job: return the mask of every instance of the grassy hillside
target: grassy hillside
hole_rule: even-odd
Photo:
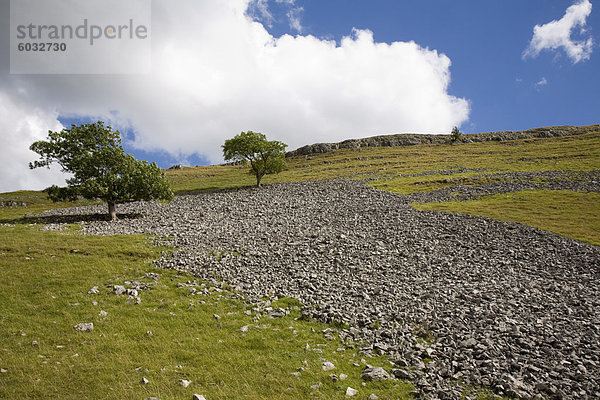
[[[64,232],[46,232],[32,219],[21,219],[24,215],[60,206],[82,205],[94,202],[51,203],[42,192],[22,191],[0,194],[0,203],[21,205],[0,208],[0,332],[0,398],[141,398],[156,396],[166,399],[190,399],[193,393],[201,393],[208,399],[232,398],[249,399],[343,398],[347,386],[359,389],[361,399],[374,392],[382,399],[408,398],[411,387],[407,382],[368,383],[364,387],[359,375],[364,367],[357,346],[337,351],[342,345],[337,338],[328,339],[320,332],[328,326],[302,319],[294,301],[283,298],[270,305],[288,307],[292,314],[276,320],[264,315],[256,320],[256,304],[250,304],[223,286],[202,282],[209,291],[208,295],[190,296],[187,286],[194,278],[185,274],[155,268],[150,260],[160,257],[160,250],[143,237],[82,237],[75,226]],[[372,186],[405,194],[434,190],[456,185],[476,185],[503,179],[489,175],[501,172],[563,171],[592,171],[600,169],[600,131],[575,136],[463,144],[441,144],[340,150],[319,155],[292,157],[287,170],[278,175],[265,177],[263,183],[337,178],[350,179],[370,178]],[[531,190],[459,202],[418,204],[416,208],[468,213],[524,223],[600,245],[600,194],[569,191]],[[165,171],[175,191],[179,193],[253,185],[254,179],[243,166],[207,166]],[[141,304],[132,304],[125,295],[113,295],[111,287],[137,280],[152,287],[140,292]],[[93,332],[78,332],[72,328],[80,322],[94,322]],[[325,372],[321,369],[322,358],[334,362],[337,370]],[[369,364],[387,366],[383,358],[365,359]],[[348,375],[344,381],[331,379],[331,373]],[[87,294],[91,287],[98,286],[99,294]],[[190,387],[180,385],[180,379],[191,380]]]
[[[340,150],[318,155],[291,157],[288,161],[288,169],[277,175],[263,177],[263,183],[339,178],[378,178],[373,186],[402,193],[429,190],[449,185],[441,180],[477,175],[476,172],[447,176],[433,175],[425,177],[402,177],[402,175],[423,173],[428,171],[470,169],[485,169],[488,173],[503,172],[565,170],[576,171],[588,171],[600,168],[600,130],[589,134],[548,139],[544,138],[482,143],[421,145],[397,147],[376,147]],[[221,166],[186,167],[180,170],[167,170],[166,174],[175,192],[180,193],[252,185],[255,181],[244,166]]]

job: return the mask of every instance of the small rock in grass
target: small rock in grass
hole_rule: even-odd
[[[328,361],[326,361],[322,363],[322,367],[323,371],[328,371],[332,370],[336,368],[334,364]]]
[[[89,332],[93,331],[94,328],[93,323],[80,323],[74,326],[74,329],[78,331]]]
[[[147,332],[146,330],[146,334],[148,337],[152,337],[153,335],[152,331],[148,330]]]
[[[124,286],[120,285],[114,285],[113,288],[114,294],[119,295],[121,295],[125,293],[126,292],[126,288]]]
[[[98,294],[99,292],[99,287],[97,286],[95,286],[91,288],[88,292],[88,294]]]
[[[276,308],[269,313],[269,316],[272,318],[280,318],[286,316],[286,310],[282,308]]]
[[[391,377],[383,368],[379,367],[374,367],[370,368],[367,368],[362,372],[361,377],[363,380],[368,381],[374,381],[387,380],[391,378]]]
[[[358,395],[358,390],[354,389],[350,387],[349,386],[346,390],[345,394],[347,397],[351,397],[356,395],[357,393]]]
[[[31,344],[33,346],[37,346],[39,345],[38,341],[34,340],[33,340]]]
[[[345,374],[341,373],[339,376],[340,381],[341,380],[343,380],[347,379],[348,376]]]
[[[149,383],[149,380],[147,378],[143,377],[141,380],[141,383],[144,384],[144,385]]]
[[[108,316],[106,315],[109,313],[105,312],[107,311],[101,310],[98,315],[102,317]]]
[[[192,400],[206,400],[204,396],[199,394],[194,394],[192,398]]]
[[[318,383],[313,385],[312,386],[311,384],[310,389],[314,390],[318,390],[320,388],[321,384],[322,383]]]
[[[181,379],[180,381],[179,379],[179,384],[184,387],[188,387],[191,383],[191,381],[183,379]]]
[[[377,395],[373,394],[372,394],[366,399],[369,400],[377,400],[380,398]]]
[[[215,314],[213,314],[213,317],[217,320],[219,320],[221,317],[219,315]]]
[[[0,373],[6,373],[9,371],[7,369],[1,368],[0,369]]]
[[[289,374],[296,377],[300,376],[300,372],[296,371]]]
[[[247,332],[249,328],[249,326],[247,325],[243,326],[238,330],[241,332]]]

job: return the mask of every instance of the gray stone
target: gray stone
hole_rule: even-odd
[[[324,371],[328,371],[332,370],[336,368],[334,364],[328,361],[324,361],[322,364],[322,370]]]
[[[93,331],[94,327],[93,323],[89,322],[91,323],[80,323],[74,326],[73,328],[78,331],[89,332]]]
[[[126,293],[126,289],[124,286],[120,285],[115,285],[114,284],[113,289],[114,294],[119,295],[125,294]]]
[[[283,317],[287,314],[285,309],[281,308],[277,308],[268,313],[271,318],[279,318]]]
[[[370,368],[366,368],[362,373],[361,378],[366,381],[375,381],[386,380],[391,379],[391,377],[386,370],[381,367],[374,367]]]

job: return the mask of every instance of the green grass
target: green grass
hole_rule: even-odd
[[[555,170],[576,171],[587,171],[600,169],[600,131],[575,136],[461,144],[419,145],[413,146],[345,149],[319,155],[290,157],[288,161],[288,169],[277,175],[268,175],[263,178],[264,183],[299,181],[341,178],[347,179],[364,178],[378,178],[372,184],[376,187],[401,193],[425,191],[448,186],[453,182],[443,182],[444,179],[452,179],[453,175],[410,177],[400,176],[440,170],[475,169],[486,169],[485,173],[502,172],[522,172]],[[167,170],[166,174],[175,192],[180,193],[254,185],[256,180],[247,173],[247,166],[210,166],[188,167],[179,170]],[[468,176],[482,173],[467,173]],[[419,181],[428,184],[414,184]]]
[[[413,204],[413,207],[419,210],[433,210],[484,216],[503,221],[518,222],[596,245],[600,245],[600,194],[569,191],[530,190],[513,193],[501,194],[485,197],[477,200],[436,203]]]
[[[137,236],[96,237],[79,235],[76,230],[60,232],[41,232],[38,225],[17,224],[13,227],[0,225],[0,368],[7,371],[0,374],[0,398],[23,399],[78,399],[82,398],[135,399],[157,396],[166,399],[190,399],[193,393],[201,393],[208,399],[296,399],[300,398],[343,399],[347,385],[359,389],[362,398],[374,393],[383,399],[407,398],[412,385],[402,382],[368,383],[362,388],[360,374],[364,366],[353,366],[363,358],[352,348],[336,352],[341,346],[339,340],[326,340],[320,332],[326,325],[300,319],[297,300],[280,299],[273,306],[291,307],[291,315],[278,319],[263,317],[257,321],[244,312],[254,308],[233,292],[213,290],[210,295],[188,295],[188,287],[177,288],[177,284],[193,280],[192,276],[154,267],[151,261],[159,256],[162,249],[152,246],[145,237]],[[161,276],[150,291],[140,291],[141,304],[128,304],[126,296],[112,294],[108,286],[135,280],[152,283],[153,279],[143,277],[148,271]],[[77,332],[72,327],[80,322],[94,322],[94,332]],[[338,366],[334,371],[324,372],[321,368],[321,356]],[[389,363],[382,358],[371,358],[368,363],[389,367]],[[328,376],[332,373],[349,375],[346,380],[335,382]],[[191,386],[185,388],[178,384],[179,379],[192,380]],[[86,293],[94,286],[99,286],[100,294]],[[290,375],[300,367],[306,368],[297,376]],[[238,329],[245,325],[250,326],[246,333]],[[140,384],[143,377],[150,381],[147,385]],[[309,387],[320,383],[316,391]],[[107,316],[98,315],[102,309]],[[311,349],[321,349],[321,354]]]
[[[9,222],[22,217],[30,213],[37,213],[59,207],[70,207],[97,204],[101,203],[97,201],[81,200],[73,202],[54,202],[48,198],[46,193],[41,191],[24,191],[19,191],[4,193],[0,193],[0,202],[4,202],[13,201],[27,204],[24,206],[0,207],[0,222]]]

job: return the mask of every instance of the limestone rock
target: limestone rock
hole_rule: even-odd
[[[73,328],[78,331],[89,332],[93,331],[94,327],[93,323],[89,322],[91,323],[80,323],[74,326]]]

